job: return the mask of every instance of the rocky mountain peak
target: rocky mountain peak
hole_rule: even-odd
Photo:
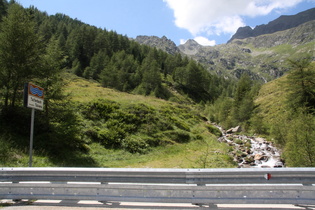
[[[195,46],[199,46],[198,42],[193,39],[190,39],[188,40],[182,45],[194,47]]]
[[[167,36],[160,37],[162,38],[155,36],[137,36],[135,40],[137,42],[141,44],[144,44],[153,47],[157,47],[155,48],[160,49],[170,54],[174,54],[179,53],[179,50],[174,42],[166,37]]]
[[[187,55],[193,55],[195,54],[200,50],[198,49],[202,48],[202,44],[201,46],[199,43],[192,39],[190,39],[186,41],[185,44],[182,44],[178,46],[179,50],[183,53]]]

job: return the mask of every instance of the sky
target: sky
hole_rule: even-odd
[[[16,0],[24,7],[34,6],[41,11],[46,12],[50,15],[61,13],[77,19],[83,22],[103,29],[116,31],[119,34],[125,35],[131,38],[135,38],[139,35],[156,36],[160,37],[164,36],[173,41],[176,45],[183,44],[190,39],[196,40],[199,44],[207,46],[212,46],[226,43],[237,30],[239,27],[248,26],[253,28],[258,25],[266,24],[282,15],[293,15],[298,13],[315,7],[315,0]]]

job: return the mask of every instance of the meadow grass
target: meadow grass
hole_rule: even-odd
[[[133,154],[124,150],[112,149],[106,149],[100,144],[95,142],[89,145],[90,149],[89,155],[96,163],[100,167],[114,167],[151,168],[196,168],[205,166],[204,161],[201,165],[200,159],[205,159],[205,155],[208,161],[205,167],[236,167],[227,154],[228,148],[225,144],[219,143],[214,135],[210,133],[206,127],[204,122],[193,122],[187,117],[190,123],[196,123],[191,129],[192,135],[201,135],[203,140],[193,140],[187,143],[175,143],[151,148],[151,150],[145,154]],[[97,82],[80,78],[70,74],[67,77],[68,82],[67,92],[70,93],[72,101],[84,103],[97,99],[107,99],[118,103],[123,106],[127,106],[131,104],[145,104],[153,107],[157,110],[169,111],[176,112],[178,107],[185,107],[177,103],[164,100],[149,96],[135,95],[114,90],[108,88],[104,88]],[[186,104],[187,108],[193,112],[198,112],[198,106],[190,104]],[[183,115],[177,115],[178,118],[185,117],[184,113]]]
[[[171,116],[171,119],[178,123],[178,126],[184,126],[184,129],[189,129],[190,140],[184,143],[180,143],[173,141],[156,147],[152,147],[146,152],[141,154],[137,153],[131,153],[122,149],[111,149],[105,148],[100,142],[89,142],[88,146],[90,150],[86,153],[81,153],[69,158],[69,160],[62,162],[51,159],[42,151],[34,151],[33,158],[33,167],[89,167],[140,168],[199,168],[236,167],[228,154],[229,148],[226,144],[218,142],[216,137],[208,130],[204,121],[195,116],[200,112],[198,105],[188,104],[180,104],[149,96],[135,95],[117,91],[112,89],[104,88],[97,82],[83,79],[70,74],[66,74],[65,78],[67,82],[66,91],[69,95],[68,100],[78,103],[88,103],[94,100],[101,99],[105,99],[116,102],[121,106],[127,106],[138,104],[145,104],[155,109],[158,113]],[[27,145],[24,149],[16,149],[9,152],[14,158],[9,159],[5,162],[0,162],[0,165],[4,167],[27,167],[29,158]],[[36,143],[36,135],[33,142]],[[185,128],[188,124],[189,128]]]

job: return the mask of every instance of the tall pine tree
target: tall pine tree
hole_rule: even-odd
[[[4,106],[8,108],[9,104],[13,108],[18,98],[18,91],[23,88],[23,84],[28,81],[36,75],[36,69],[39,65],[40,59],[40,52],[41,46],[38,37],[35,32],[35,24],[30,14],[28,14],[19,4],[10,4],[7,17],[4,17],[0,27],[1,28],[0,37],[0,86],[3,90]]]

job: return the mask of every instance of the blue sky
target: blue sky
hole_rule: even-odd
[[[292,15],[305,10],[315,7],[315,0],[17,0],[23,7],[36,6],[40,11],[45,11],[50,15],[57,13],[62,13],[86,23],[97,27],[115,31],[120,34],[133,38],[139,35],[152,35],[160,37],[165,36],[173,41],[178,45],[189,39],[194,39],[204,45],[213,45],[226,43],[239,27],[247,25],[254,27],[261,24],[266,24],[282,15]]]

